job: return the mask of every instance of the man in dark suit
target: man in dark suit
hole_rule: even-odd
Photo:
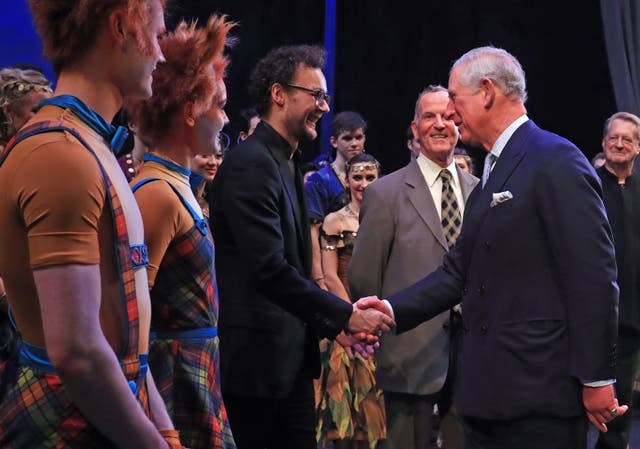
[[[458,140],[458,132],[454,121],[445,115],[449,99],[447,91],[443,86],[429,86],[421,92],[416,103],[412,130],[420,152],[407,166],[384,177],[367,188],[360,212],[361,223],[349,268],[350,289],[355,298],[367,295],[388,296],[412,284],[437,267],[450,246],[442,226],[442,191],[445,186],[441,174],[446,170],[450,175],[459,214],[463,212],[466,199],[479,180],[458,168],[454,160],[454,150]],[[383,336],[380,349],[376,353],[376,378],[379,386],[384,390],[388,432],[387,449],[431,449],[431,420],[434,403],[445,382],[449,365],[450,336],[445,329],[450,315],[447,311],[407,332],[397,335],[390,333]],[[450,432],[445,435],[446,448],[463,447],[459,424],[457,432]]]
[[[321,70],[324,63],[324,50],[318,47],[297,46],[277,48],[259,62],[251,75],[250,88],[262,120],[249,138],[229,152],[214,181],[211,208],[212,227],[217,249],[216,267],[220,291],[220,313],[219,326],[222,388],[231,426],[238,449],[263,449],[268,448],[311,449],[316,447],[313,379],[320,371],[318,336],[334,338],[343,330],[377,333],[388,329],[394,322],[382,312],[363,316],[360,310],[318,287],[310,280],[311,260],[308,220],[297,150],[300,140],[312,140],[317,136],[316,125],[321,116],[329,110],[326,82]],[[340,340],[344,345],[347,337],[343,334]]]
[[[634,173],[634,162],[640,152],[640,117],[626,112],[619,112],[609,117],[605,124],[602,143],[605,159],[604,166],[596,169],[602,183],[603,199],[614,237],[618,275],[617,281],[620,289],[619,306],[618,338],[616,375],[617,379],[616,388],[619,400],[631,404],[633,392],[633,385],[640,359],[640,174]],[[628,446],[631,428],[631,412],[612,423],[608,432],[600,435],[595,449],[624,449]]]
[[[526,87],[524,73],[517,59],[502,49],[487,47],[471,50],[455,62],[449,76],[449,112],[459,127],[462,140],[488,151],[482,186],[474,190],[467,201],[461,236],[438,269],[419,282],[387,299],[394,313],[398,332],[406,331],[452,306],[462,294],[464,330],[455,403],[465,423],[469,448],[565,449],[586,447],[586,416],[604,432],[608,422],[628,409],[619,405],[613,392],[617,317],[616,267],[611,233],[601,197],[601,188],[593,168],[578,149],[567,140],[537,127],[525,114]]]

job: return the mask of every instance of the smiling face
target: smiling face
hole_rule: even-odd
[[[605,156],[606,164],[610,166],[628,166],[632,164],[635,158],[640,152],[640,143],[637,138],[637,129],[635,124],[629,120],[621,119],[613,119],[610,124],[607,133],[602,142],[602,145]]]
[[[309,92],[301,89],[284,86],[284,97],[285,101],[284,120],[284,124],[290,137],[295,141],[306,140],[314,140],[317,136],[317,125],[319,120],[323,114],[329,111],[329,106],[324,100],[316,105],[316,98]],[[308,67],[303,65],[299,65],[290,84],[304,87],[313,90],[321,90],[325,92],[327,90],[325,78],[321,70]]]
[[[204,177],[206,182],[210,182],[213,180],[222,161],[223,157],[221,152],[215,152],[217,153],[199,154],[194,157],[191,166],[192,171],[201,175]]]
[[[363,162],[361,163],[357,163],[350,166],[347,176],[347,185],[351,194],[351,199],[359,203],[363,201],[364,192],[367,186],[378,179],[379,175],[379,169],[369,162]]]
[[[434,91],[423,94],[418,103],[415,120],[411,123],[415,139],[420,143],[420,150],[426,157],[442,167],[448,166],[453,159],[453,152],[458,139],[458,132],[453,120],[446,114],[449,98],[446,91]]]
[[[211,107],[195,119],[195,125],[193,129],[195,140],[193,147],[196,154],[215,154],[223,152],[220,145],[220,133],[223,128],[229,121],[224,109],[227,99],[226,88],[224,82],[220,80],[217,87]]]

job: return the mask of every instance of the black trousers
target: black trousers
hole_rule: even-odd
[[[560,418],[542,417],[513,420],[490,420],[464,417],[464,421],[467,449],[587,449],[587,434],[588,422],[586,416],[573,418]]]
[[[232,432],[238,449],[316,449],[317,445],[315,437],[316,416],[315,409],[313,383],[311,378],[296,380],[289,397],[282,399],[268,399],[229,395],[223,396]]]
[[[617,358],[616,375],[617,381],[615,385],[616,397],[621,405],[632,406],[633,383],[640,356],[640,336],[633,334],[632,336],[621,331],[618,338],[617,351]],[[600,433],[595,449],[626,449],[630,436],[633,411],[631,409],[625,414],[606,424],[608,428],[608,433]]]

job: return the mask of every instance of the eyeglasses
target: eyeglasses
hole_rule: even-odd
[[[287,87],[295,88],[306,92],[312,95],[315,99],[315,104],[318,108],[324,101],[329,105],[331,101],[331,96],[324,91],[320,89],[312,89],[305,87],[293,84],[286,83]]]

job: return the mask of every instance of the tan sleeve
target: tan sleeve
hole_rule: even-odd
[[[105,201],[105,188],[99,166],[93,156],[78,143],[61,138],[41,145],[29,153],[19,166],[14,178],[14,187],[20,212],[27,231],[30,264],[33,269],[60,264],[98,264],[100,260],[98,237],[99,221]]]
[[[185,232],[182,214],[184,208],[176,194],[164,180],[157,180],[141,186],[134,194],[143,219],[145,240],[148,247],[149,257],[148,275],[149,289],[153,287],[159,267],[169,245],[175,237]]]

